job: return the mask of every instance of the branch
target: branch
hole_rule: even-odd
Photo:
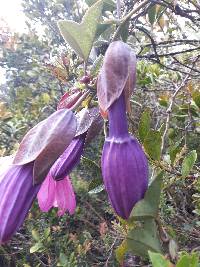
[[[200,46],[194,48],[192,48],[182,51],[173,52],[169,53],[157,54],[158,55],[152,54],[139,56],[138,54],[138,57],[143,58],[147,58],[149,59],[159,57],[173,56],[186,53],[200,50]]]
[[[190,71],[186,76],[182,82],[181,85],[176,88],[176,90],[173,95],[171,99],[171,101],[168,109],[167,110],[167,117],[166,121],[165,128],[162,138],[161,153],[162,154],[164,149],[165,143],[165,141],[169,127],[171,114],[172,113],[172,109],[174,105],[175,99],[180,90],[185,86],[187,82],[191,72],[191,69]],[[198,59],[198,56],[194,62],[193,62],[192,67],[192,69],[195,65]]]
[[[181,85],[176,88],[176,90],[173,95],[171,99],[170,105],[169,106],[167,110],[167,117],[165,125],[165,129],[162,137],[161,154],[163,153],[163,151],[165,143],[166,136],[169,128],[170,119],[171,117],[172,109],[174,105],[175,99],[180,90],[185,86],[189,77],[189,73],[182,82]]]
[[[143,2],[130,12],[124,17],[120,23],[120,24],[117,29],[113,36],[112,41],[118,40],[117,39],[119,34],[122,28],[134,14],[144,7],[145,5],[149,3],[149,0],[146,0]]]

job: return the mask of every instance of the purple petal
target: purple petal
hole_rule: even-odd
[[[148,164],[147,159],[140,145],[137,140],[129,135],[128,130],[128,125],[126,117],[126,110],[124,94],[123,94],[113,103],[109,109],[109,135],[106,139],[103,150],[102,157],[102,172],[105,185],[111,203],[117,214],[123,218],[127,219],[136,203],[143,198],[148,185]]]
[[[0,181],[0,197],[1,201],[0,206],[0,243],[4,243],[8,241],[16,231],[17,231],[24,221],[27,214],[32,204],[32,203],[36,196],[40,186],[33,186],[33,163],[31,163],[21,166],[16,166],[10,165],[6,172],[2,176],[2,172],[0,170],[1,176]],[[5,166],[3,168],[5,171]]]
[[[83,151],[85,138],[86,137],[86,133],[83,134],[73,139],[69,146],[67,148],[64,152],[58,159],[54,164],[50,170],[50,172],[52,176],[55,180],[60,180],[67,176],[72,170],[79,162]]]
[[[124,219],[128,218],[134,206],[139,200],[143,198],[148,185],[148,169],[147,160],[145,155],[140,145],[137,140],[131,137],[126,138],[122,138],[118,139],[116,138],[111,140],[107,139],[104,145],[102,157],[102,171],[105,187],[108,193],[110,201],[117,214]]]

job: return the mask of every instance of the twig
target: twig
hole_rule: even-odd
[[[162,138],[161,152],[161,156],[162,155],[165,143],[165,141],[169,127],[170,119],[172,111],[172,110],[174,103],[176,97],[179,92],[186,84],[192,70],[191,69],[189,73],[188,73],[183,81],[179,87],[177,87],[177,88],[173,95],[168,109],[167,110],[167,115],[168,113],[166,121],[165,128]],[[192,69],[193,69],[195,65],[198,60],[199,57],[197,57],[195,61],[194,61],[192,65]]]
[[[118,37],[120,31],[124,24],[126,24],[129,19],[137,12],[147,4],[149,3],[149,0],[146,0],[143,2],[130,12],[123,18],[114,35],[113,36],[112,41],[115,41]]]
[[[185,86],[189,77],[189,73],[182,82],[181,85],[176,88],[176,90],[172,96],[170,104],[167,110],[167,117],[165,125],[165,129],[162,137],[161,154],[163,153],[164,145],[165,145],[165,141],[169,127],[170,119],[172,111],[172,107],[173,109],[175,99],[180,90]]]
[[[157,54],[158,55],[152,54],[141,56],[137,55],[141,58],[147,58],[149,59],[157,57],[173,56],[180,54],[182,54],[195,51],[200,50],[200,45],[199,47],[191,48],[186,50],[174,52],[169,53]]]
[[[116,2],[117,6],[117,16],[120,21],[121,15],[121,0],[117,0]]]
[[[109,255],[106,261],[104,266],[107,267],[108,267],[108,264],[110,259],[112,255],[113,249],[117,239],[117,236],[114,240],[113,244],[111,246]]]

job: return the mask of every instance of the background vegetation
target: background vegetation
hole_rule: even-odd
[[[199,156],[200,146],[199,142],[200,124],[199,118],[200,100],[200,2],[193,0],[167,1],[121,1],[121,5],[111,0],[105,0],[101,19],[99,23],[88,65],[88,69],[93,76],[97,75],[106,49],[112,40],[121,39],[132,47],[137,55],[137,85],[131,101],[131,112],[129,118],[130,132],[140,140],[148,156],[150,165],[150,176],[154,177],[162,170],[161,175],[156,177],[156,185],[151,187],[150,203],[156,199],[151,211],[157,215],[149,220],[148,214],[143,214],[142,221],[136,219],[127,223],[116,217],[109,204],[106,193],[103,189],[99,167],[102,146],[104,137],[102,132],[96,140],[87,148],[79,166],[72,174],[78,205],[75,215],[58,218],[55,209],[46,214],[39,212],[37,203],[35,203],[22,229],[15,236],[9,244],[0,247],[0,266],[38,267],[43,266],[137,266],[158,266],[199,267],[200,233],[200,205]],[[79,1],[67,0],[23,0],[23,8],[27,18],[28,33],[20,34],[11,32],[5,22],[0,29],[0,66],[6,70],[6,83],[0,85],[0,157],[14,152],[23,136],[31,127],[54,111],[61,96],[70,88],[80,86],[79,80],[83,73],[83,62],[77,55],[64,41],[58,30],[57,21],[61,19],[70,19],[80,23],[85,12],[96,1],[92,0]],[[159,203],[159,217],[156,211]]]

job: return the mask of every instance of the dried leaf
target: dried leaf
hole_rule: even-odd
[[[89,129],[88,130],[87,135],[85,141],[86,144],[90,143],[92,140],[93,139],[98,135],[103,127],[104,122],[100,114],[98,112],[98,114],[94,119]]]
[[[89,108],[84,108],[79,112],[78,112],[76,116],[77,118],[77,127],[76,136],[78,136],[84,133],[89,129],[93,122],[97,117],[99,114],[99,109],[96,107],[88,109]]]

